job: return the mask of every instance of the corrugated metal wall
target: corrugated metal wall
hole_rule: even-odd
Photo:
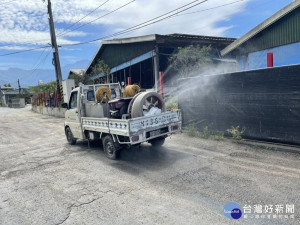
[[[248,41],[244,46],[240,46],[247,52],[252,52],[267,49],[273,48],[279,46],[285,45],[297,42],[300,42],[300,7],[299,7],[266,29],[253,38]]]

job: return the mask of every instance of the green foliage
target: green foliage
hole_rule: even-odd
[[[92,69],[91,76],[97,75],[100,74],[104,74],[106,78],[110,73],[110,69],[111,70],[109,66],[102,60],[98,60],[95,65],[94,65]],[[91,83],[94,82],[89,80],[89,76],[85,75],[84,78],[84,82],[82,83],[87,84]]]
[[[34,93],[34,95],[39,94],[37,93],[50,92],[48,91],[53,92],[57,89],[57,85],[56,81],[52,81],[46,84],[35,86],[29,86],[28,88],[32,90]]]
[[[197,137],[198,136],[198,132],[200,132],[196,129],[194,124],[191,124],[184,129],[184,133],[185,133],[189,136],[193,137]]]
[[[208,126],[205,126],[202,131],[203,132],[199,132],[199,136],[203,138],[208,139],[210,135],[210,132],[208,130]]]
[[[199,131],[196,129],[194,124],[191,124],[185,128],[184,133],[186,133],[188,136],[202,138],[207,139],[220,140],[224,139],[224,134],[221,132],[217,132],[209,131],[209,130],[208,126],[205,126],[202,131]]]
[[[233,139],[238,140],[242,140],[242,135],[245,131],[246,129],[244,126],[240,131],[240,127],[239,126],[235,127],[232,126],[231,128],[226,130],[233,138]]]
[[[265,146],[265,149],[268,150],[277,150],[277,148],[273,146]]]
[[[170,111],[178,109],[178,98],[174,97],[167,97],[166,99],[165,97],[166,108],[169,112]]]
[[[83,76],[78,74],[72,73],[69,75],[69,79],[74,79],[75,85],[78,86],[79,86],[79,83],[83,83],[83,84],[87,83],[85,81],[85,75]]]
[[[182,77],[186,77],[192,73],[196,71],[199,72],[206,66],[212,62],[210,58],[209,58],[211,54],[211,46],[205,46],[195,45],[197,46],[189,45],[191,46],[183,47],[178,47],[178,52],[176,55],[169,57],[169,62],[176,71],[178,71],[181,76]]]
[[[105,75],[108,75],[110,73],[110,69],[108,65],[102,60],[98,60],[96,64],[93,68],[92,70],[92,74],[95,75],[102,73]]]
[[[10,83],[6,84],[4,84],[4,87],[12,87]]]

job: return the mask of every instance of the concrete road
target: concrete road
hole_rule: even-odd
[[[122,152],[120,161],[113,161],[106,158],[100,145],[93,145],[89,150],[86,142],[81,142],[74,146],[69,146],[64,135],[63,120],[33,113],[29,107],[23,109],[0,108],[0,224],[130,224],[300,224],[300,197],[300,154],[246,146],[227,141],[216,141],[191,138],[184,135],[175,135],[168,139],[162,148],[155,149],[144,143],[139,150],[128,150]],[[251,206],[251,214],[244,213],[239,220],[230,220],[223,215],[223,207],[229,202],[236,202],[244,212],[243,206]],[[253,213],[254,205],[262,205],[263,214]],[[286,204],[294,204],[294,213],[286,214]],[[273,205],[273,212],[264,213],[265,205]],[[276,205],[282,205],[284,212],[275,213]],[[274,215],[282,215],[282,218],[273,218]],[[289,217],[294,214],[294,219]],[[247,214],[247,219],[243,218]]]

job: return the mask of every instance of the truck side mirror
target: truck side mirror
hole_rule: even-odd
[[[62,102],[61,107],[64,108],[68,109],[68,103],[63,103]]]

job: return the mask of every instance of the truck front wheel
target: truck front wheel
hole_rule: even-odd
[[[67,126],[65,132],[67,139],[68,143],[71,145],[75,145],[76,144],[76,140],[73,135],[70,128],[68,127]]]
[[[114,160],[118,158],[119,148],[119,144],[118,144],[114,142],[112,137],[109,135],[108,135],[103,138],[103,145],[104,151],[107,157],[107,158],[112,159]]]
[[[165,137],[158,137],[160,138],[156,138],[148,141],[152,146],[154,146],[158,147],[163,145],[165,141]]]

